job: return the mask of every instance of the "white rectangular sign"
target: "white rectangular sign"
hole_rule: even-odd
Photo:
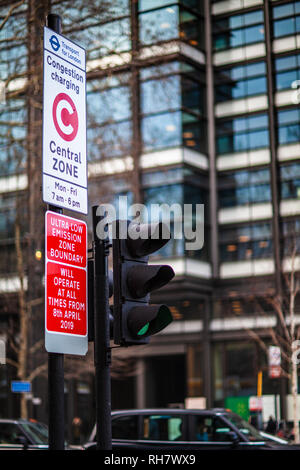
[[[44,27],[44,84],[43,107],[43,201],[49,204],[81,213],[87,214],[88,210],[87,203],[86,111],[86,57],[85,50],[51,29]]]

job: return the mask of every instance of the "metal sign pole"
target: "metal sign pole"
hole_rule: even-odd
[[[64,450],[64,371],[64,355],[57,353],[48,353],[48,403],[49,413],[48,417],[49,423],[49,450]],[[47,26],[51,29],[61,35],[61,20],[60,16],[53,14],[49,14],[47,18]],[[48,210],[59,213],[64,212],[59,207],[48,205]]]
[[[110,371],[111,356],[110,343],[109,297],[108,261],[109,245],[109,240],[101,240],[97,237],[96,230],[97,224],[101,218],[96,215],[97,210],[97,206],[93,206],[93,249],[94,271],[94,350],[95,372],[96,404],[96,408],[97,450],[111,450],[112,446],[111,439],[111,394]]]

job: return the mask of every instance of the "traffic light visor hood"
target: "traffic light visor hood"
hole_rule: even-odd
[[[141,236],[137,238],[130,238],[130,228],[128,231],[127,245],[130,252],[132,256],[137,256],[142,257],[151,254],[155,252],[164,246],[171,238],[171,234],[166,224],[161,222],[153,224],[136,224],[132,226],[136,229],[136,233],[137,233]]]
[[[143,297],[154,290],[158,289],[166,284],[173,278],[175,274],[171,266],[165,265],[145,265],[141,264],[140,266],[132,266],[129,270],[128,274],[127,283],[129,289],[131,293],[135,298],[139,298]]]
[[[152,305],[147,307],[143,306],[134,307],[130,310],[127,322],[128,322],[127,326],[133,336],[140,338],[152,335],[157,333],[162,330],[168,325],[172,322],[172,315],[169,309],[166,305]]]

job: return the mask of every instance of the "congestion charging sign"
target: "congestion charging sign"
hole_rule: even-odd
[[[51,29],[44,27],[44,86],[43,109],[43,200],[48,204],[82,213],[87,215],[87,179],[86,134],[86,57],[85,50]]]
[[[45,298],[45,344],[47,352],[68,354],[85,355],[88,347],[87,324],[87,227],[85,222],[60,214],[50,211],[46,211],[46,234]]]

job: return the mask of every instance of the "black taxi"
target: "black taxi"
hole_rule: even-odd
[[[131,449],[136,450],[208,450],[300,450],[300,446],[292,445],[285,440],[259,431],[238,415],[229,410],[219,409],[198,410],[184,409],[139,409],[116,411],[112,412],[112,446],[113,450]],[[95,426],[85,447],[86,450],[96,450],[96,431]]]

